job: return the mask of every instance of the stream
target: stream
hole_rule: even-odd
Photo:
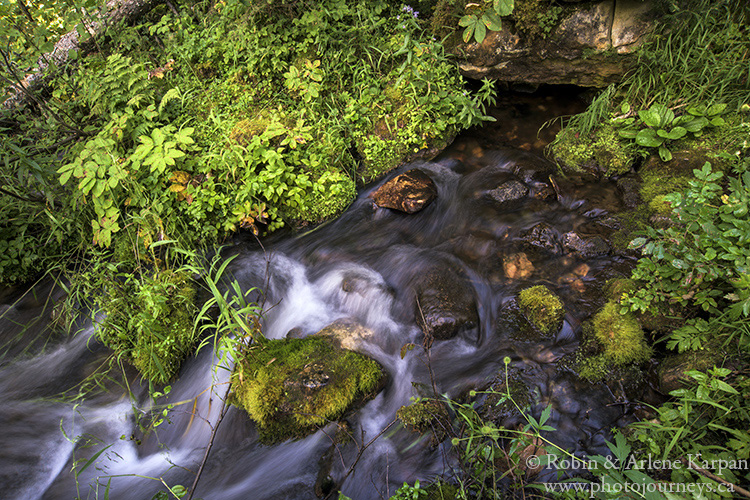
[[[552,405],[550,440],[578,456],[606,453],[612,429],[634,421],[631,412],[606,385],[583,382],[563,361],[574,355],[581,333],[580,323],[602,306],[601,289],[606,279],[626,275],[633,260],[611,249],[591,256],[569,251],[560,242],[567,232],[607,240],[612,231],[608,216],[624,208],[614,182],[549,181],[555,167],[542,157],[542,148],[554,134],[554,128],[535,134],[543,120],[583,107],[572,97],[511,97],[495,111],[498,123],[463,135],[434,161],[406,164],[376,184],[363,189],[347,212],[334,221],[299,235],[274,236],[264,242],[264,251],[250,241],[238,244],[227,252],[239,254],[229,269],[245,291],[255,286],[265,290],[264,334],[270,338],[311,335],[340,318],[357,322],[371,331],[357,349],[379,362],[389,376],[385,389],[346,419],[357,442],[336,447],[329,465],[322,458],[330,449],[335,423],[306,438],[273,446],[261,445],[254,425],[242,410],[232,407],[221,423],[195,497],[206,499],[315,499],[320,476],[330,475],[344,494],[355,500],[389,498],[403,482],[428,482],[453,470],[449,439],[437,446],[396,424],[380,436],[358,457],[358,450],[390,424],[399,408],[433,382],[421,347],[401,356],[402,345],[412,342],[421,346],[423,334],[415,319],[415,289],[428,270],[443,266],[456,269],[469,285],[479,321],[452,338],[433,342],[429,360],[438,391],[459,399],[503,372],[506,355],[532,395],[531,413],[538,417],[545,407]],[[42,283],[29,292],[9,288],[0,294],[0,496],[9,500],[101,498],[144,500],[165,489],[163,484],[190,486],[219,415],[228,371],[220,369],[210,348],[187,360],[167,399],[175,406],[155,432],[143,433],[139,426],[147,391],[130,371],[124,381],[103,380],[105,388],[75,402],[58,396],[84,381],[109,353],[93,338],[94,327],[85,324],[73,338],[52,333],[52,305],[65,295],[53,285]],[[523,288],[544,283],[562,299],[567,313],[562,328],[550,339],[519,339],[504,318],[505,308]],[[437,188],[437,197],[427,208],[411,215],[375,206],[370,196],[381,184],[415,167],[430,176]],[[530,194],[512,209],[500,209],[486,194],[507,180],[518,180],[530,188]],[[554,249],[530,249],[529,232],[543,223],[550,228]],[[507,270],[506,256],[527,253],[534,270],[520,276]],[[537,480],[554,478],[554,470],[543,470]],[[358,459],[355,470],[341,483],[349,467]]]

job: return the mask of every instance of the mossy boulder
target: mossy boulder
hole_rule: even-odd
[[[651,357],[652,351],[646,341],[644,333],[635,316],[631,313],[621,314],[621,307],[616,300],[610,300],[592,320],[584,325],[584,335],[578,369],[581,376],[592,381],[597,381],[604,378],[609,374],[611,369],[640,364]]]
[[[715,366],[721,366],[724,356],[720,349],[714,348],[710,348],[697,351],[690,351],[670,356],[663,360],[658,369],[659,388],[663,393],[668,394],[672,391],[682,388],[692,380],[686,373],[693,370],[705,371]]]
[[[352,406],[373,397],[384,384],[384,373],[378,363],[360,354],[336,348],[330,339],[323,337],[309,337],[301,339],[263,340],[252,346],[242,360],[238,363],[232,379],[233,400],[238,406],[242,407],[257,424],[260,437],[263,442],[271,443],[293,438],[300,438],[339,418]]]
[[[518,296],[518,305],[521,312],[528,322],[539,332],[544,336],[550,336],[557,332],[561,326],[563,318],[565,313],[563,305],[560,299],[544,285],[538,285],[522,290]]]
[[[633,163],[634,156],[627,143],[620,139],[615,129],[607,124],[597,129],[593,136],[583,136],[569,129],[562,130],[550,147],[550,154],[565,173],[584,174],[596,178],[603,176],[608,177],[625,174],[630,171]]]

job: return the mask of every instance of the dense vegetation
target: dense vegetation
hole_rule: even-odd
[[[184,2],[160,5],[138,20],[93,37],[83,27],[98,3],[91,0],[52,0],[29,12],[22,2],[0,5],[0,81],[26,99],[23,106],[8,100],[0,118],[0,283],[21,282],[48,271],[65,277],[74,298],[93,297],[107,316],[100,324],[100,338],[155,384],[173,379],[180,361],[197,344],[195,290],[189,273],[196,270],[193,249],[217,244],[243,229],[254,234],[317,223],[339,215],[353,199],[357,187],[382,175],[402,162],[441,147],[463,129],[481,123],[494,92],[488,81],[474,94],[468,93],[440,38],[461,26],[460,37],[481,41],[514,7],[510,1],[483,2],[467,11],[461,2],[421,2],[409,7],[393,1]],[[622,219],[624,241],[639,258],[630,282],[620,286],[586,328],[585,346],[594,346],[578,368],[590,380],[606,379],[610,368],[638,364],[655,353],[683,363],[683,386],[647,420],[620,434],[610,448],[618,458],[653,456],[666,459],[702,453],[705,460],[750,458],[748,352],[750,348],[749,207],[750,13],[742,2],[689,0],[663,18],[648,43],[639,50],[636,68],[623,82],[600,93],[587,112],[570,119],[549,152],[569,174],[638,175],[644,204]],[[486,422],[471,404],[422,402],[413,428],[436,429],[430,418],[438,414],[443,438],[450,433],[466,474],[454,495],[502,497],[496,463],[503,459],[513,484],[524,484],[530,474],[520,466],[529,448],[553,455],[567,453],[546,439],[548,410],[535,420],[512,393],[507,377],[500,399],[528,416],[522,430],[499,429]],[[592,472],[609,482],[714,481],[694,469],[634,472],[606,469]],[[60,36],[76,28],[87,45],[63,65],[46,55]],[[538,2],[533,7],[537,36],[545,36],[560,10],[554,3]],[[43,88],[25,87],[24,73],[42,60],[50,80]],[[542,306],[537,328],[547,330],[546,322],[559,323],[561,309]],[[747,472],[724,469],[721,480],[742,485]],[[702,159],[696,169],[675,168],[681,154]],[[419,498],[425,491],[417,485],[399,490],[398,498]],[[526,292],[530,310],[540,309],[537,297]],[[688,318],[677,328],[670,318]]]

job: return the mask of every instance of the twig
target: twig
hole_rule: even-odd
[[[212,429],[209,441],[206,447],[203,458],[201,462],[195,478],[188,494],[186,500],[192,500],[194,494],[209,456],[217,431],[229,408],[227,401],[231,388],[231,384],[229,384],[225,392],[219,417]]]
[[[380,437],[391,427],[399,420],[394,419],[375,436],[368,442],[364,445],[360,447],[357,455],[354,461],[349,468],[347,472],[341,480],[342,485],[351,474],[354,470],[357,464],[368,447],[370,446]],[[334,492],[332,490],[323,500],[328,500]]]
[[[691,461],[681,456],[681,460],[683,464],[687,465],[687,467],[703,475],[708,478],[718,482],[728,487],[734,492],[736,492],[745,497],[750,499],[750,491],[740,487],[702,468]]]

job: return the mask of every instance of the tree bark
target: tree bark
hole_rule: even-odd
[[[37,62],[37,67],[30,73],[26,75],[21,84],[26,88],[26,92],[22,91],[15,84],[8,89],[10,96],[3,104],[4,109],[13,109],[30,103],[29,94],[38,92],[47,83],[49,76],[46,71],[51,63],[61,67],[70,60],[69,54],[71,50],[77,50],[80,57],[91,51],[95,46],[96,39],[106,32],[107,27],[123,22],[129,22],[143,15],[165,0],[110,0],[99,10],[88,14],[89,19],[82,22],[82,26],[92,36],[84,41],[80,41],[78,30],[74,29],[61,37],[51,52],[42,55]]]

